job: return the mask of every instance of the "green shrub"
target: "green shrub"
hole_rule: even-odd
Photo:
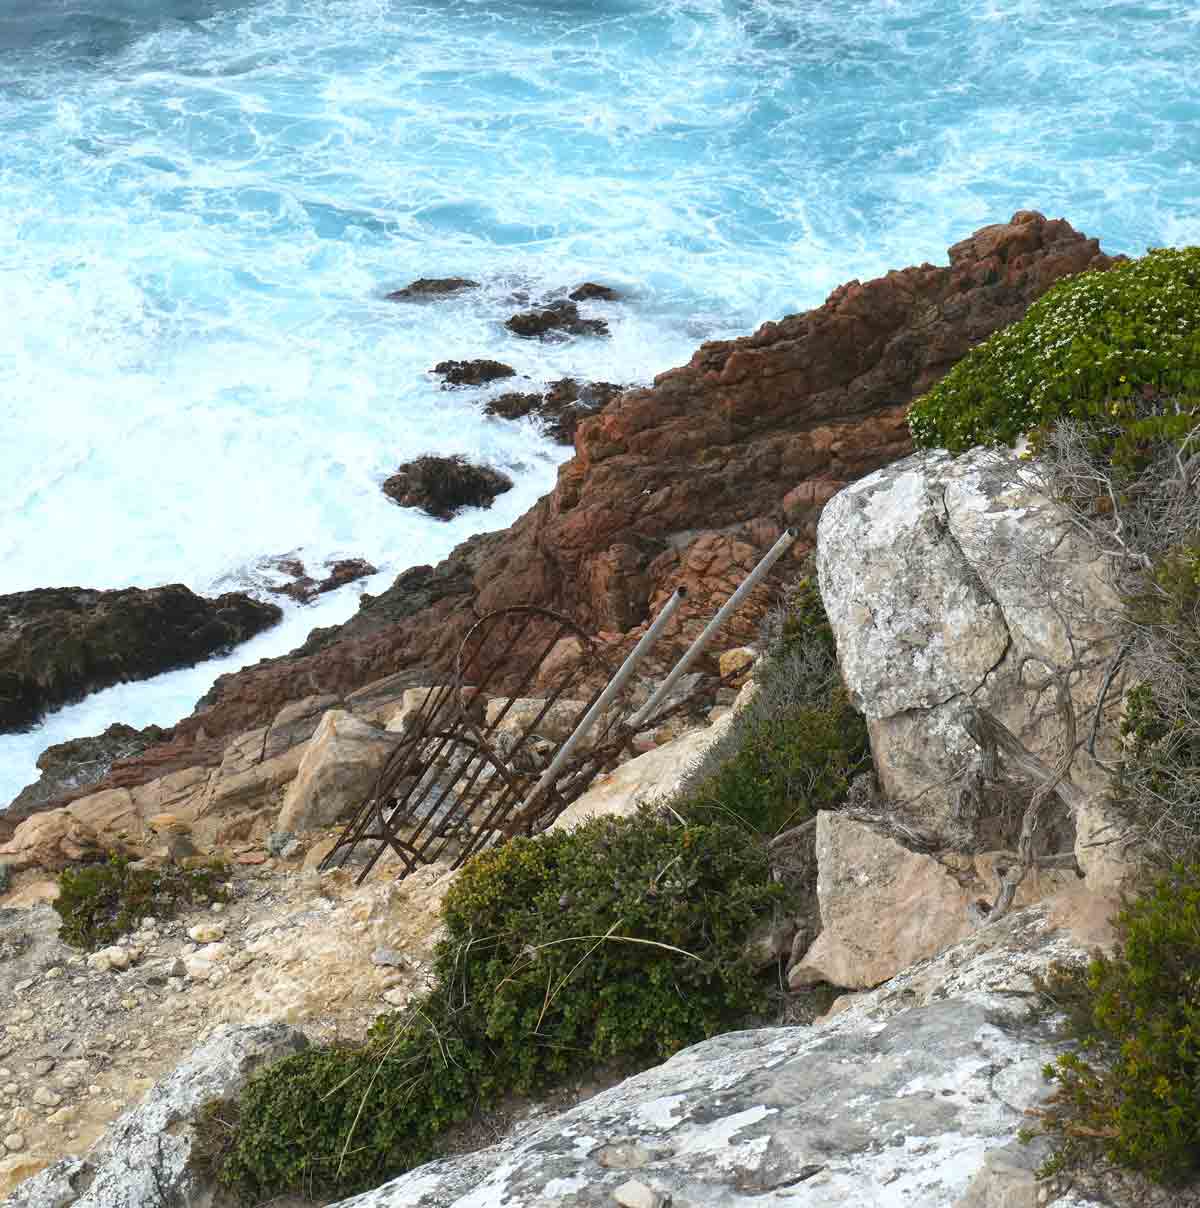
[[[996,333],[968,353],[938,384],[913,404],[907,419],[917,447],[944,447],[955,453],[979,444],[1011,443],[1023,434],[1067,415],[1080,419],[1109,415],[1131,400],[1200,393],[1200,247],[1159,249],[1103,272],[1087,272],[1056,284],[1016,323]]]
[[[1061,1144],[1049,1169],[1059,1169],[1098,1147],[1109,1160],[1161,1182],[1178,1182],[1200,1170],[1200,864],[1178,865],[1120,911],[1116,920],[1120,942],[1113,957],[1098,956],[1086,968],[1059,971],[1051,990],[1072,1005],[1066,1031],[1079,1046],[1045,1071],[1058,1086],[1044,1124]]]
[[[59,877],[59,896],[53,904],[61,919],[60,938],[69,945],[87,950],[105,947],[136,927],[142,917],[170,918],[182,903],[190,903],[201,899],[224,900],[225,896],[221,883],[228,874],[227,867],[215,861],[207,867],[185,871],[172,865],[159,869],[135,869],[125,856],[111,855],[106,862],[65,870]]]
[[[739,827],[681,825],[662,813],[645,810],[627,819],[597,819],[574,830],[514,841],[476,856],[462,871],[442,906],[446,933],[435,954],[435,986],[412,1010],[378,1020],[363,1048],[315,1049],[289,1058],[252,1079],[227,1119],[232,1138],[217,1161],[221,1179],[254,1202],[285,1192],[343,1196],[368,1188],[433,1156],[444,1129],[510,1092],[531,1093],[613,1058],[644,1066],[766,1010],[768,989],[742,954],[746,935],[783,892],[771,879],[764,847]]]
[[[733,821],[762,835],[772,835],[842,802],[854,776],[871,766],[865,721],[851,706],[837,672],[835,640],[814,578],[805,576],[790,587],[781,610],[768,620],[767,650],[755,670],[756,695],[734,721],[727,735],[712,747],[686,780],[671,805],[691,821]]]
[[[871,765],[865,721],[847,702],[844,690],[837,687],[824,708],[802,708],[784,717],[756,719],[743,730],[737,751],[691,791],[686,801],[675,806],[694,822],[724,817],[769,836],[809,819],[819,810],[836,808],[844,799],[854,776]]]
[[[433,993],[408,1014],[403,1025],[391,1021],[387,1034],[377,1034],[361,1047],[314,1047],[280,1061],[250,1079],[236,1104],[210,1103],[200,1134],[209,1164],[216,1168],[220,1182],[236,1188],[245,1203],[258,1204],[286,1191],[309,1197],[343,1196],[366,1190],[437,1155],[437,1141],[449,1126],[465,1118],[480,1099],[477,1084],[486,1054],[473,1050],[446,1014],[444,997]]]

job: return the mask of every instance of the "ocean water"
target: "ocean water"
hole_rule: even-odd
[[[924,260],[943,262],[946,245],[1023,207],[1064,216],[1117,252],[1200,241],[1200,95],[1194,85],[1200,18],[1195,0],[1130,3],[1089,0],[328,0],[0,0],[0,593],[47,585],[123,586],[181,581],[204,593],[253,583],[259,558],[295,551],[315,566],[333,556],[364,555],[381,568],[374,591],[407,565],[436,560],[469,533],[508,524],[549,488],[563,453],[525,425],[484,420],[477,392],[442,392],[427,370],[443,357],[497,356],[537,382],[567,374],[634,383],[685,360],[702,339],[745,333],[761,321],[819,303],[837,282]],[[349,616],[361,588],[344,589],[219,662],[97,695],[27,735],[0,736],[0,804],[26,783],[42,746],[119,721],[167,724],[188,712],[216,673],[295,646],[309,628]],[[507,469],[518,485],[492,508],[442,524],[388,503],[378,485],[400,460],[424,452],[463,453]],[[538,295],[598,279],[626,291],[625,302],[585,308],[610,319],[613,337],[545,345],[517,340],[502,329],[518,292]],[[418,276],[456,274],[482,281],[482,290],[431,306],[396,306],[382,295]]]

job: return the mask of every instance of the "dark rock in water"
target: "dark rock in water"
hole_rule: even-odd
[[[516,335],[526,338],[560,338],[566,335],[609,335],[608,323],[599,319],[586,319],[580,316],[578,307],[571,301],[557,301],[543,308],[515,314],[504,325]]]
[[[47,747],[36,761],[42,776],[13,799],[8,810],[8,817],[31,815],[70,792],[98,782],[108,775],[114,763],[137,755],[148,748],[172,738],[172,730],[153,725],[141,730],[116,722],[99,735],[75,739]]]
[[[573,301],[578,302],[593,300],[614,302],[621,300],[621,294],[610,287],[591,282],[586,282],[578,287],[569,294],[569,298]]]
[[[337,589],[349,583],[376,573],[378,569],[363,559],[356,558],[326,562],[325,567],[329,573],[319,581],[308,574],[303,562],[294,558],[268,560],[268,566],[292,577],[292,583],[267,588],[273,594],[282,595],[304,604],[312,602],[317,596]]]
[[[577,428],[582,419],[601,411],[626,388],[610,382],[579,383],[576,379],[564,378],[550,384],[541,412],[545,433],[560,444],[572,446]]]
[[[479,283],[470,279],[459,277],[447,278],[420,278],[402,289],[388,293],[384,298],[391,301],[423,301],[446,296],[479,287]]]
[[[509,392],[490,400],[484,407],[485,414],[505,419],[512,420],[540,411],[545,397],[539,393],[529,393]]]
[[[450,520],[464,507],[489,507],[497,496],[512,488],[513,482],[508,476],[492,468],[472,465],[461,455],[446,457],[427,455],[403,465],[383,485],[383,492],[402,506],[420,508],[438,519]]]
[[[433,372],[444,377],[443,389],[458,386],[474,386],[483,385],[493,381],[515,376],[515,371],[512,367],[497,361],[485,358],[467,361],[458,361],[450,360],[439,363],[434,367]]]
[[[582,384],[570,377],[549,383],[546,394],[520,393],[507,393],[489,401],[484,408],[485,414],[511,420],[533,414],[537,417],[545,433],[561,445],[573,444],[575,431],[581,419],[602,409],[626,389],[613,383],[597,382]]]
[[[229,649],[280,620],[280,607],[258,601],[242,593],[227,593],[215,599],[200,598],[180,583],[151,589],[91,590],[76,587],[33,590],[0,596],[0,732],[28,728],[47,711],[119,682],[144,679],[170,669],[188,666]]]

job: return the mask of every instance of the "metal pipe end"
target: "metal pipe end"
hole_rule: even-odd
[[[681,584],[675,591],[676,596],[681,599],[686,597],[688,593],[687,587]]]
[[[800,530],[798,526],[789,526],[786,530],[787,535],[794,539],[800,535]]]

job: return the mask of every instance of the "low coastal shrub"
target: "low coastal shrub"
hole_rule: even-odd
[[[1155,249],[1145,256],[1101,272],[1086,272],[1056,284],[1019,320],[972,349],[935,387],[913,403],[907,419],[917,448],[942,447],[956,453],[979,444],[1011,443],[1026,433],[1066,416],[1085,421],[1139,399],[1162,399],[1200,394],[1200,247]]]
[[[1047,985],[1052,997],[1068,1005],[1066,1032],[1077,1046],[1045,1070],[1057,1087],[1042,1123],[1059,1145],[1044,1173],[1053,1173],[1098,1150],[1110,1161],[1164,1183],[1180,1182],[1200,1172],[1200,864],[1178,864],[1135,899],[1126,903],[1115,920],[1120,942],[1112,957],[1098,956],[1087,966],[1059,969]]]
[[[228,874],[228,868],[217,860],[202,868],[185,870],[172,865],[160,869],[134,868],[126,856],[112,855],[104,862],[65,870],[58,879],[59,895],[52,905],[62,919],[59,934],[64,943],[90,951],[104,947],[136,928],[142,917],[170,918],[181,905],[204,900],[225,900],[223,883]]]
[[[756,695],[735,719],[726,736],[711,748],[686,779],[672,806],[693,821],[729,820],[768,837],[841,803],[854,776],[870,767],[870,754],[865,721],[849,702],[837,671],[835,641],[813,576],[794,583],[780,610],[769,619],[765,634],[767,650],[755,669]]]
[[[219,1109],[226,1136],[216,1163],[221,1180],[253,1203],[287,1191],[312,1196],[353,1194],[432,1157],[446,1128],[511,1093],[533,1093],[613,1058],[640,1068],[767,1010],[769,990],[743,952],[746,937],[784,893],[772,880],[764,846],[739,826],[681,824],[667,813],[645,809],[627,819],[597,819],[574,830],[514,841],[476,856],[462,871],[442,906],[445,937],[436,951],[434,987],[405,1012],[380,1018],[363,1047],[313,1049],[287,1059],[251,1079],[236,1106]]]

